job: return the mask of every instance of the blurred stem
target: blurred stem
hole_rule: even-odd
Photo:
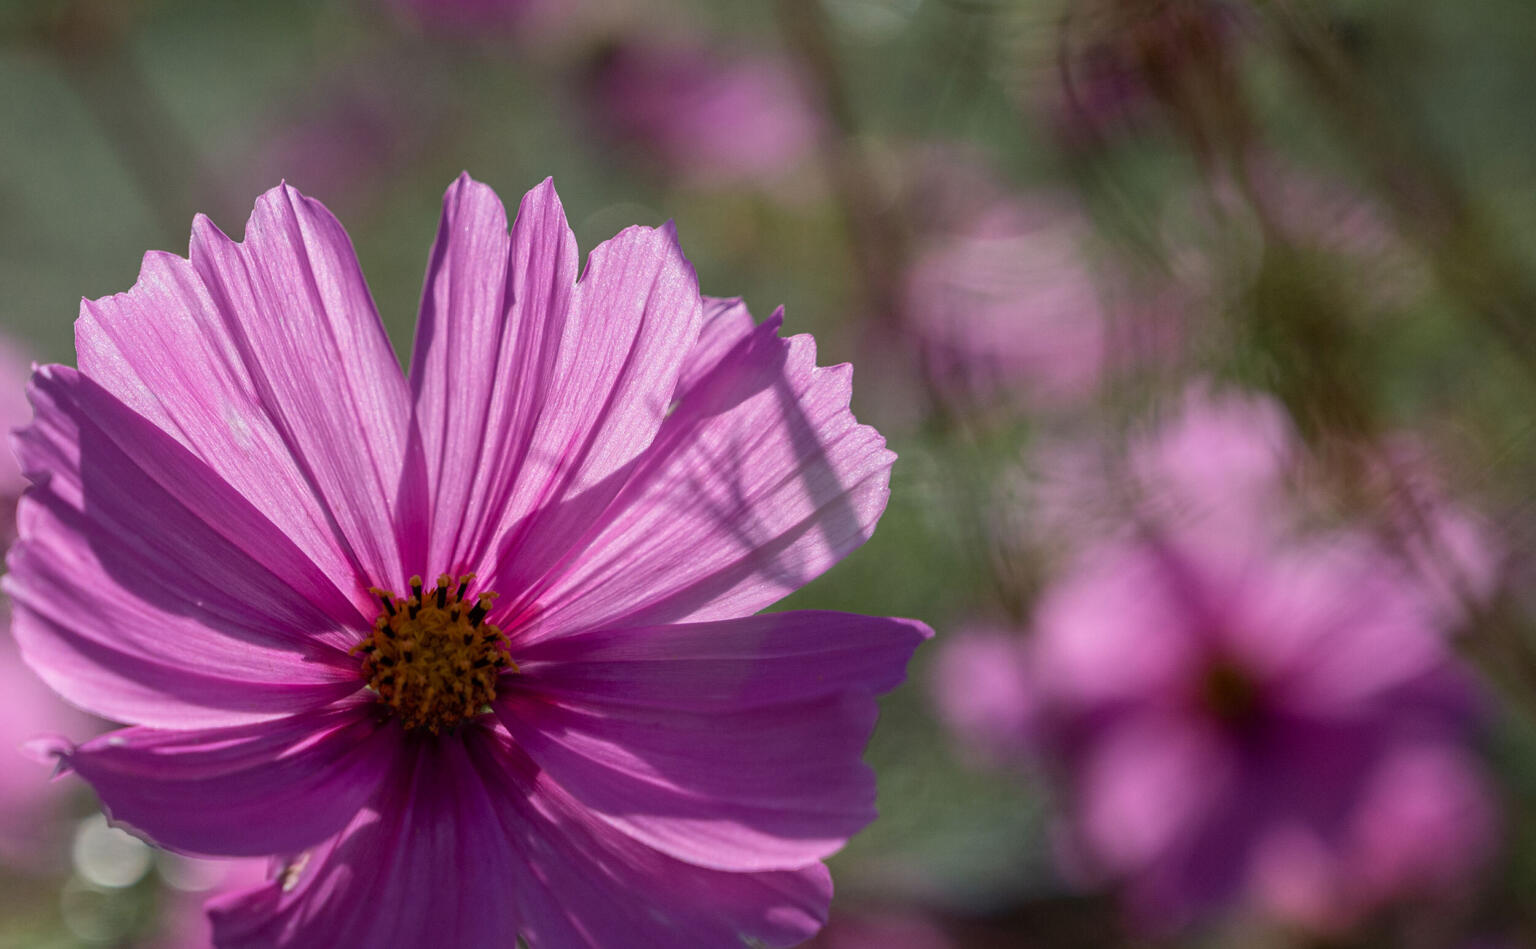
[[[1375,100],[1329,31],[1312,9],[1292,0],[1267,0],[1266,5],[1299,73],[1313,86],[1321,102],[1332,114],[1342,138],[1369,169],[1403,233],[1420,245],[1441,285],[1458,296],[1509,346],[1531,372],[1536,375],[1536,286],[1476,213],[1445,164],[1399,115]]]
[[[779,0],[779,21],[788,46],[795,51],[807,68],[816,95],[833,130],[822,137],[823,159],[849,232],[850,247],[865,304],[871,315],[899,332],[905,326],[897,280],[906,257],[906,241],[897,221],[885,208],[877,187],[878,178],[860,143],[858,126],[830,34],[830,26],[819,0]]]
[[[46,31],[45,40],[62,73],[107,138],[123,167],[141,190],[157,222],[170,239],[185,231],[191,214],[186,202],[194,187],[210,181],[197,158],[196,148],[144,75],[124,41],[124,25],[99,3],[85,2],[74,4]]]

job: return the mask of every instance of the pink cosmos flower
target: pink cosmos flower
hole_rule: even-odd
[[[1449,653],[1435,598],[1372,540],[1344,533],[1287,542],[1212,529],[1154,530],[1094,548],[1043,600],[1030,646],[1029,679],[1042,747],[1064,768],[1075,840],[1087,865],[1125,884],[1133,910],[1149,924],[1176,924],[1218,904],[1247,900],[1274,916],[1323,930],[1343,927],[1385,901],[1444,894],[1463,884],[1491,853],[1496,837],[1495,808],[1481,768],[1466,747],[1477,704],[1469,681]]]
[[[774,188],[785,184],[796,169],[811,154],[822,131],[822,121],[803,88],[801,77],[787,60],[767,54],[728,55],[706,44],[666,43],[627,43],[609,50],[591,78],[588,92],[599,126],[638,146],[659,164],[689,184],[702,187],[760,185]]]
[[[873,817],[874,777],[858,759],[877,713],[873,696],[895,686],[927,628],[913,621],[811,612],[752,615],[821,573],[867,539],[885,504],[892,453],[849,413],[849,367],[818,368],[810,337],[778,338],[779,315],[757,327],[740,301],[703,300],[672,229],[629,228],[593,251],[579,280],[575,241],[549,181],[525,196],[512,228],[495,193],[464,176],[449,189],[428,268],[410,374],[401,374],[342,226],[319,204],[284,185],[260,197],[241,244],[198,217],[188,259],[149,253],[133,290],[84,304],[76,332],[80,369],[44,366],[31,383],[35,419],[15,443],[29,479],[6,585],[16,604],[15,634],[30,665],[70,702],[133,726],[57,752],[63,767],[90,782],[114,820],[173,850],[206,856],[277,856],[285,862],[270,883],[212,904],[219,946],[490,946],[735,945],[742,936],[781,946],[808,938],[825,920],[831,885],[822,860]]]

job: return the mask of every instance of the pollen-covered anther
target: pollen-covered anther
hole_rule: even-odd
[[[485,712],[495,696],[497,680],[504,670],[518,670],[508,655],[509,641],[499,628],[484,621],[497,594],[483,591],[471,601],[465,599],[473,574],[455,579],[446,574],[439,577],[435,588],[424,589],[420,576],[411,578],[411,595],[406,599],[376,588],[370,591],[380,601],[381,610],[370,636],[351,650],[363,656],[362,671],[379,700],[393,710],[407,729],[424,729],[435,734]]]

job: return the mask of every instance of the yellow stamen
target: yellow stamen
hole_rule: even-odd
[[[399,716],[406,729],[426,729],[434,734],[486,711],[496,693],[496,683],[503,669],[518,670],[508,655],[509,641],[500,629],[483,621],[497,595],[489,592],[477,594],[473,606],[464,599],[473,574],[454,579],[446,574],[439,577],[435,588],[424,590],[420,576],[410,578],[412,596],[403,599],[378,588],[369,591],[380,600],[382,608],[370,637],[351,650],[364,656],[362,666],[370,689]]]

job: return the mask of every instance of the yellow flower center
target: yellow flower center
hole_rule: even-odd
[[[362,669],[379,701],[390,707],[408,730],[426,729],[434,734],[487,711],[496,693],[496,683],[503,669],[518,669],[508,656],[509,640],[498,627],[483,622],[496,593],[479,593],[472,606],[464,597],[474,575],[463,576],[456,582],[446,574],[439,577],[435,589],[424,591],[421,576],[411,577],[412,597],[402,598],[376,587],[370,591],[382,605],[371,636],[351,650],[364,656]]]

